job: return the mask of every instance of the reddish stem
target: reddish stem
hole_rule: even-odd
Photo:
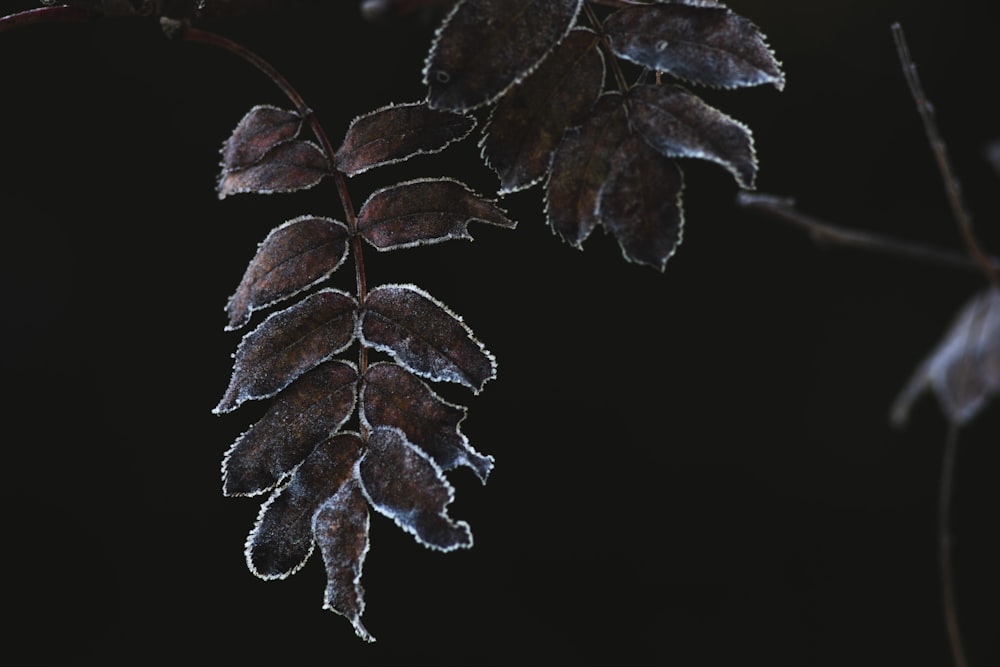
[[[0,32],[42,23],[67,22],[79,22],[93,20],[99,15],[81,8],[64,5],[56,5],[27,10],[0,17]]]

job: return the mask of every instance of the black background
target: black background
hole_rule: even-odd
[[[238,335],[223,332],[223,307],[259,241],[278,223],[304,213],[339,215],[332,186],[294,195],[214,197],[218,147],[254,103],[287,104],[269,81],[227,52],[164,39],[153,21],[37,26],[0,35],[2,142],[0,166],[3,380],[4,651],[28,648],[34,664],[144,664],[174,660],[251,664],[318,659],[354,665],[434,664],[935,665],[949,664],[936,565],[935,505],[946,422],[932,397],[920,401],[905,431],[886,424],[890,402],[982,277],[854,250],[816,247],[803,233],[736,207],[733,179],[714,164],[687,162],[685,241],[663,274],[623,262],[614,241],[598,231],[578,253],[546,229],[538,187],[503,200],[519,229],[472,228],[476,240],[368,257],[370,282],[413,281],[460,313],[499,360],[499,377],[478,397],[448,386],[441,392],[470,408],[463,429],[478,450],[496,456],[496,469],[485,488],[465,469],[450,475],[458,493],[450,515],[471,522],[476,547],[451,555],[427,551],[381,516],[375,516],[365,568],[366,625],[380,641],[365,646],[344,620],[320,609],[325,578],[317,557],[288,581],[262,582],[248,573],[241,550],[260,500],[222,498],[218,471],[223,451],[252,420],[256,406],[224,417],[210,415],[228,380]],[[986,2],[733,0],[731,7],[760,25],[785,67],[788,87],[704,92],[705,99],[753,128],[760,165],[759,190],[795,197],[803,211],[846,226],[957,249],[961,243],[893,47],[889,23],[901,20],[985,243],[1000,250],[998,183],[981,151],[999,136],[994,19]],[[208,25],[268,58],[299,88],[336,143],[353,117],[385,104],[422,99],[421,68],[437,19],[365,23],[355,2],[332,2]],[[993,404],[962,434],[954,511],[958,600],[972,666],[1000,665],[996,529],[999,408]],[[444,154],[373,172],[350,183],[358,203],[374,189],[413,176],[455,176],[486,193],[496,184],[470,140]],[[1,2],[4,13],[32,3]]]

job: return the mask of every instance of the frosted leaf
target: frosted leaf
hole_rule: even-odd
[[[454,491],[438,465],[425,453],[408,441],[400,430],[392,428],[377,428],[369,438],[366,450],[357,465],[363,492],[375,510],[393,520],[400,528],[413,535],[424,546],[443,551],[472,547],[472,536],[468,524],[463,521],[453,521],[447,514],[447,506],[453,501]]]
[[[356,367],[347,361],[331,360],[320,365],[303,375],[275,397],[265,414],[235,441],[223,458],[223,493],[228,496],[250,496],[269,490],[285,475],[300,463],[317,444],[339,429],[353,413],[356,402],[358,375]]]
[[[234,330],[246,324],[254,311],[288,298],[325,279],[342,264],[348,252],[348,230],[344,224],[328,218],[303,216],[287,222],[273,230],[259,246],[238,287],[225,306],[230,320],[225,330]]]
[[[701,159],[716,162],[730,171],[742,188],[753,188],[757,165],[751,132],[747,127],[722,113],[681,87],[672,85],[636,85],[628,92],[629,118],[636,133],[655,149],[667,157],[680,157]]]
[[[295,140],[279,144],[268,152],[257,162],[247,167],[224,172],[218,183],[218,197],[222,199],[233,194],[246,193],[269,194],[291,192],[311,188],[320,182],[330,171],[329,163],[321,148],[311,142]]]
[[[327,586],[325,590],[323,607],[346,617],[352,624],[358,637],[370,642],[376,641],[359,620],[365,608],[361,579],[364,560],[369,547],[369,516],[368,505],[357,480],[351,477],[335,493],[321,504],[312,517],[312,533],[322,555],[327,575]]]
[[[490,103],[536,68],[570,30],[582,5],[582,0],[466,0],[458,2],[439,28],[425,64],[424,83],[429,87],[428,102],[431,107],[461,111],[473,109]]]
[[[353,297],[339,290],[323,289],[288,308],[271,314],[256,328],[243,338],[235,354],[234,370],[228,388],[214,412],[229,412],[245,401],[273,396],[301,375],[349,346],[354,341],[357,305]]]
[[[546,213],[548,223],[552,230],[572,246],[579,248],[597,224],[597,195],[608,176],[612,158],[629,135],[629,131],[621,94],[608,92],[599,99],[589,120],[582,126],[565,134],[553,156],[550,176],[546,186]]]
[[[294,573],[303,566],[314,548],[312,517],[324,500],[334,495],[341,485],[354,476],[354,464],[361,452],[362,442],[357,434],[350,433],[332,437],[315,448],[291,476],[289,483],[275,491],[262,506],[255,526],[248,536],[245,551],[248,567],[255,575],[264,579],[282,579]]]
[[[448,403],[430,389],[425,383],[402,367],[391,363],[379,363],[371,366],[366,373],[361,392],[361,419],[369,428],[396,427],[403,431],[409,441],[431,456],[442,469],[449,470],[462,465],[471,467],[484,484],[493,466],[493,458],[476,452],[459,428],[467,413],[464,407]]]
[[[784,85],[784,77],[779,64],[757,27],[751,22],[719,4],[688,3],[661,3],[623,8],[612,14],[605,20],[604,25],[612,50],[618,56],[654,70],[667,72],[680,79],[708,86],[727,88],[771,84],[780,90]]]
[[[495,377],[496,365],[494,358],[474,336],[462,320],[444,305],[416,286],[403,284],[391,284],[374,288],[368,295],[362,310],[358,329],[363,344],[388,353],[399,363],[414,373],[435,381],[458,382],[478,393],[486,382]]]
[[[343,144],[336,152],[335,161],[336,168],[350,177],[379,166],[399,162],[421,154],[433,153],[443,150],[446,146],[467,136],[475,126],[475,118],[466,114],[429,108],[425,102],[385,106],[355,119],[347,131]]]
[[[548,171],[552,154],[567,128],[577,125],[585,119],[601,92],[604,82],[604,60],[598,47],[599,37],[589,29],[578,28],[573,30],[542,64],[539,68],[514,87],[499,101],[492,114],[481,142],[482,154],[488,166],[495,171],[500,179],[500,195],[529,187],[543,178]]]
[[[891,412],[891,422],[898,427],[906,424],[913,404],[922,392],[930,388],[937,397],[943,411],[950,422],[961,425],[970,421],[982,410],[989,398],[1000,392],[1000,289],[990,288],[969,300],[956,317],[940,342],[918,368],[893,405]]]
[[[298,137],[303,121],[298,114],[269,105],[259,105],[252,108],[241,120],[223,146],[221,166],[224,173],[248,167],[258,162],[270,151],[277,146]]]
[[[494,202],[481,197],[460,182],[450,179],[417,179],[378,190],[364,203],[357,217],[357,229],[364,239],[379,250],[391,250],[441,242],[454,239],[473,239],[468,230],[468,223],[478,221],[508,228],[516,226]]]
[[[628,261],[651,266],[661,271],[682,240],[683,215],[681,200],[683,177],[675,162],[659,154],[637,137],[631,137],[621,146],[612,159],[607,180],[601,189],[598,198],[598,216],[602,225],[616,238],[624,256]]]

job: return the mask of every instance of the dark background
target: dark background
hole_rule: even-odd
[[[365,565],[366,625],[380,641],[364,646],[344,620],[320,609],[325,576],[317,558],[285,582],[261,582],[247,571],[241,549],[261,499],[223,499],[219,471],[222,454],[256,414],[252,407],[221,418],[209,413],[225,388],[238,335],[224,332],[223,306],[258,243],[274,225],[303,213],[340,215],[332,186],[290,196],[216,198],[213,191],[220,144],[252,104],[286,104],[269,81],[227,52],[164,39],[153,21],[37,26],[0,35],[2,142],[0,168],[3,378],[3,589],[5,652],[28,649],[32,664],[147,664],[174,660],[253,664],[315,659],[353,665],[454,664],[899,665],[949,665],[936,566],[935,505],[946,422],[932,397],[918,402],[909,427],[897,432],[886,423],[889,404],[982,277],[854,250],[816,247],[803,233],[737,207],[731,176],[713,164],[687,162],[685,241],[663,274],[623,262],[614,241],[598,231],[578,253],[546,229],[538,187],[504,200],[519,229],[472,228],[477,240],[367,257],[370,282],[414,281],[460,314],[499,360],[499,377],[478,397],[449,386],[441,392],[470,408],[463,429],[478,450],[496,456],[496,470],[484,488],[467,469],[455,471],[452,516],[471,522],[474,549],[448,555],[426,551],[382,516],[375,516]],[[753,128],[760,165],[759,190],[796,197],[803,211],[846,226],[957,249],[961,243],[894,50],[889,23],[901,20],[986,246],[1000,251],[998,183],[981,150],[999,136],[994,19],[986,2],[732,1],[731,7],[759,24],[786,69],[788,87],[705,92],[705,99]],[[270,59],[300,90],[337,143],[353,117],[385,104],[422,99],[421,69],[437,18],[365,23],[353,2],[330,2],[208,25]],[[996,529],[999,408],[994,403],[961,436],[954,513],[958,600],[973,667],[1000,664]],[[444,154],[373,172],[350,183],[358,203],[374,188],[419,175],[457,176],[485,193],[496,184],[470,140]],[[6,0],[3,13],[33,6]]]

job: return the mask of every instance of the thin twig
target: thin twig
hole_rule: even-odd
[[[980,263],[971,259],[964,253],[927,246],[872,233],[848,229],[825,222],[802,213],[796,209],[793,200],[772,195],[741,191],[737,197],[737,203],[746,208],[766,214],[771,217],[804,229],[815,242],[833,244],[867,250],[962,270],[981,271]],[[1000,270],[1000,258],[986,257],[992,268]]]
[[[945,620],[955,667],[968,667],[958,623],[952,562],[952,540],[950,524],[952,488],[960,424],[954,420],[949,425],[942,467],[939,493],[938,516],[939,562]]]
[[[891,28],[906,82],[914,99],[924,126],[925,132],[940,172],[950,206],[960,229],[961,234],[969,253],[992,283],[1000,289],[1000,273],[983,250],[973,230],[972,218],[963,198],[960,184],[948,156],[946,146],[938,129],[933,108],[925,94],[909,51],[901,25],[897,22],[892,24]]]

